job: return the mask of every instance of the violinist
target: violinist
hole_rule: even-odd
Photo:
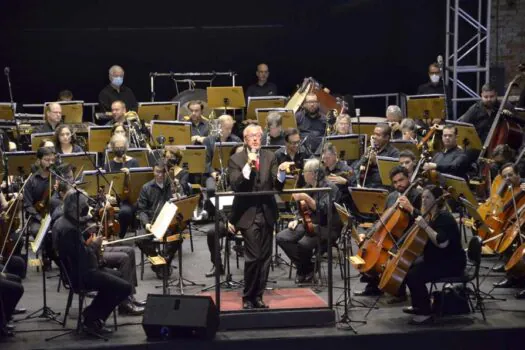
[[[330,182],[336,185],[341,194],[341,201],[349,208],[352,202],[348,188],[355,180],[353,177],[353,169],[344,161],[338,159],[336,146],[328,142],[324,144],[321,158],[323,163],[326,176],[326,179]]]
[[[116,135],[111,138],[110,144],[111,148],[114,153],[114,158],[108,162],[106,162],[105,169],[108,172],[124,172],[128,177],[129,182],[129,176],[130,168],[135,168],[139,167],[138,161],[134,158],[126,154],[128,147],[128,139],[125,137],[120,135]],[[118,205],[120,208],[119,214],[120,230],[120,238],[123,238],[126,234],[128,228],[132,221],[134,213],[134,207],[126,200],[120,200],[120,202],[118,197],[116,200],[119,201]],[[111,198],[110,202],[114,200]]]
[[[408,179],[412,178],[413,173],[417,164],[417,162],[416,157],[412,151],[408,150],[404,150],[400,152],[399,157],[399,164],[408,170]]]
[[[387,121],[391,128],[391,139],[395,140],[402,139],[403,136],[400,125],[403,119],[403,114],[400,107],[396,105],[391,105],[387,107],[385,114]]]
[[[301,135],[301,138],[304,139],[305,147],[309,154],[313,154],[318,148],[322,140],[326,133],[326,118],[320,111],[320,104],[317,95],[311,92],[306,95],[302,108],[296,114],[297,125]]]
[[[8,240],[11,239],[16,241],[17,237],[11,232],[7,232],[7,228],[13,218],[9,216],[3,216],[8,212],[6,212],[9,207],[16,198],[12,198],[8,203],[5,198],[4,193],[0,191],[0,197],[1,213],[0,223],[3,221],[2,225],[6,232],[1,232],[5,234],[4,236],[0,235],[1,238],[0,243],[0,250],[4,244],[4,240]],[[26,262],[24,258],[17,253],[20,249],[20,245],[11,253],[11,257],[6,267],[6,272],[15,275],[20,279],[25,278],[26,270]],[[4,246],[4,251],[0,252],[4,258],[0,260],[0,272],[2,271],[7,260],[9,257],[7,251]],[[15,230],[12,228],[13,232]],[[18,199],[21,200],[22,198]]]
[[[205,122],[202,117],[202,113],[204,112],[204,105],[201,101],[196,100],[188,102],[188,108],[190,112],[189,119],[191,122],[191,142],[194,144],[203,144],[204,140],[209,134],[209,128],[208,123]]]
[[[38,134],[39,133],[55,132],[56,127],[62,122],[62,109],[60,103],[52,102],[47,105],[45,109],[45,120],[44,124],[40,126],[37,130]]]
[[[442,152],[437,152],[433,158],[432,162],[428,162],[423,165],[423,170],[427,171],[432,170],[436,170],[441,173],[449,174],[467,179],[467,172],[469,168],[469,164],[467,156],[464,151],[457,146],[457,129],[452,125],[444,125],[443,130],[442,139],[444,148]]]
[[[167,165],[164,159],[159,159],[153,169],[154,175],[154,179],[144,184],[140,192],[137,204],[138,217],[142,227],[148,230],[150,226],[155,220],[161,209],[168,200],[172,199],[174,194],[171,182],[168,181],[166,173]],[[150,237],[136,242],[143,253],[149,257],[153,257],[158,255],[157,250],[157,245]],[[175,254],[179,248],[181,240],[167,243],[166,253],[164,257],[168,266],[168,275],[171,275],[171,263]],[[151,265],[152,270],[154,271],[159,279],[163,279],[163,272],[161,266]],[[175,232],[169,232],[165,234],[168,236]]]
[[[417,258],[409,269],[406,279],[406,283],[410,291],[412,306],[403,308],[404,312],[415,315],[409,323],[418,325],[432,323],[430,295],[425,284],[440,278],[462,276],[466,265],[466,256],[461,243],[461,234],[454,218],[450,212],[445,209],[443,201],[435,202],[444,195],[442,189],[431,184],[425,188],[421,197],[422,201],[421,212],[429,212],[429,218],[417,217],[415,221],[419,228],[426,232],[428,239],[422,255]]]
[[[307,158],[306,150],[301,144],[301,138],[298,129],[293,128],[289,128],[284,131],[285,147],[281,148],[275,152],[275,156],[280,167],[284,163],[285,163],[284,167],[288,173],[291,165],[297,169],[302,170],[304,163]],[[298,186],[300,187],[304,184],[304,180],[301,175],[298,181]]]
[[[275,145],[284,146],[285,142],[284,133],[282,129],[282,115],[278,112],[270,112],[267,116],[267,123],[266,130],[263,134],[262,141],[262,145]]]
[[[406,118],[401,121],[400,128],[402,134],[402,138],[401,139],[405,141],[410,141],[414,143],[418,143],[416,130],[417,130],[416,124],[414,120],[409,118]]]
[[[314,265],[312,258],[314,254],[314,250],[320,242],[321,255],[329,248],[327,245],[329,234],[333,243],[340,236],[342,225],[333,203],[339,203],[341,194],[336,185],[327,179],[321,163],[318,159],[309,159],[305,164],[303,171],[306,183],[305,188],[311,188],[328,187],[332,189],[331,194],[326,192],[306,193],[293,193],[292,198],[296,201],[305,201],[311,214],[311,219],[314,226],[314,230],[313,234],[307,234],[305,224],[296,220],[289,222],[288,228],[278,233],[276,237],[276,242],[297,267],[296,277],[295,282],[299,284],[311,282],[314,278]],[[327,220],[328,211],[332,212],[331,226],[329,228]]]
[[[408,227],[410,227],[414,220],[415,216],[419,214],[419,209],[421,202],[421,196],[422,190],[418,187],[413,187],[404,197],[403,194],[410,186],[410,179],[408,169],[400,165],[393,167],[389,174],[389,177],[392,183],[394,190],[388,196],[385,205],[385,209],[392,207],[397,203],[403,208],[403,210],[410,214],[410,218]],[[353,295],[360,296],[370,296],[379,295],[383,292],[378,288],[379,279],[377,275],[366,274],[361,276],[361,281],[368,283],[363,291],[355,291]],[[406,289],[402,286],[398,295],[388,301],[389,304],[393,304],[405,301],[407,299],[406,294]],[[365,240],[365,235],[362,234],[359,236],[361,240]]]
[[[53,227],[53,234],[58,240],[59,253],[60,259],[68,274],[74,287],[97,291],[96,296],[91,303],[83,312],[83,325],[88,332],[99,334],[107,334],[113,332],[104,326],[105,321],[115,307],[128,298],[132,293],[132,285],[109,270],[99,266],[98,252],[102,243],[102,236],[93,239],[91,243],[86,244],[82,231],[86,225],[89,209],[88,200],[86,196],[74,190],[69,190],[64,199],[64,215],[57,220]]]
[[[394,147],[390,144],[391,133],[392,131],[389,125],[384,123],[380,123],[375,126],[373,135],[371,139],[372,144],[367,150],[363,156],[354,166],[354,171],[364,177],[356,180],[364,187],[377,188],[383,187],[376,161],[376,156],[383,156],[395,158],[399,158],[399,150]]]
[[[63,124],[58,126],[55,130],[55,137],[54,142],[55,148],[58,154],[67,154],[83,152],[84,150],[78,145],[74,141],[72,132],[70,126],[65,124]]]

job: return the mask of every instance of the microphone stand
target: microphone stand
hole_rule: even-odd
[[[4,69],[4,73],[6,76],[10,98],[10,103],[13,104],[14,102],[13,94],[12,89],[12,87],[10,79],[10,69],[9,67],[5,67]]]
[[[439,68],[440,68],[440,77],[443,89],[443,93],[445,100],[445,120],[449,120],[448,105],[448,99],[443,71],[444,67],[443,62],[441,55],[439,55],[437,60]]]

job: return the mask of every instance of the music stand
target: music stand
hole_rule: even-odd
[[[32,151],[37,151],[42,140],[46,139],[54,143],[54,132],[47,132],[43,133],[32,133],[31,136],[31,147]]]
[[[37,160],[36,153],[37,152],[31,151],[26,152],[23,151],[19,152],[4,152],[6,159],[7,174],[10,176],[25,176],[30,174],[32,166]]]
[[[295,114],[292,109],[282,108],[259,108],[255,110],[256,118],[260,126],[264,129],[267,127],[267,117],[270,112],[278,112],[281,116],[282,125],[282,129],[293,128],[297,128],[297,122],[295,116]]]
[[[228,163],[230,158],[230,155],[234,147],[241,145],[243,143],[231,142],[215,142],[214,150],[211,165],[213,169],[224,169],[228,167]]]
[[[220,109],[224,110],[225,115],[227,109],[237,109],[244,108],[246,105],[244,95],[243,88],[238,86],[226,86],[224,87],[207,87],[207,97],[208,107],[212,109]]]
[[[181,165],[187,165],[187,169],[190,174],[201,174],[205,173],[206,151],[206,147],[202,145],[190,145],[176,146],[166,145],[164,149],[171,151],[179,150],[182,154]]]
[[[148,157],[149,152],[148,149],[144,148],[131,148],[126,151],[126,155],[127,155],[134,158],[138,161],[140,167],[150,167],[150,165]],[[111,149],[106,149],[106,160],[110,160],[114,158],[114,153]]]
[[[424,121],[428,124],[430,122],[435,119],[445,119],[446,107],[445,95],[435,94],[431,95],[420,95],[406,96],[407,104],[407,114],[408,118],[415,119],[419,119]]]
[[[276,145],[264,145],[260,147],[262,148],[260,149],[265,149],[270,151],[274,153],[278,150],[284,146]]]
[[[63,123],[68,124],[81,124],[83,120],[83,113],[84,101],[61,101],[57,102],[45,102],[44,107],[44,119],[45,117],[45,113],[47,106],[51,103],[57,103],[61,106],[62,110],[62,119]]]
[[[155,120],[175,121],[178,119],[179,105],[179,101],[168,101],[164,102],[139,102],[138,107],[137,113],[140,119],[148,123]]]
[[[338,156],[339,160],[348,161],[352,161],[360,159],[364,151],[363,146],[366,145],[367,139],[367,135],[365,134],[357,135],[359,134],[349,134],[347,135],[339,135],[329,136],[325,137],[325,143],[329,142],[336,147],[338,152]]]
[[[97,176],[98,178],[98,170],[91,170],[87,171],[83,171],[82,176],[82,182],[84,183],[78,186],[85,191],[88,195],[88,196],[93,197],[97,195],[98,194],[98,190],[99,182]],[[105,170],[99,170],[104,174],[105,174]]]
[[[88,129],[88,151],[95,152],[104,153],[105,150],[111,138],[111,132],[112,126],[90,126]]]
[[[256,113],[256,109],[265,108],[271,109],[276,108],[282,108],[285,106],[286,96],[259,96],[257,97],[248,97],[248,104],[246,116],[246,119],[256,120],[257,118]]]
[[[11,121],[13,121],[15,117],[16,104],[14,103],[0,103],[0,120]]]
[[[445,183],[445,188],[449,191],[451,195],[455,200],[459,201],[460,197],[465,198],[472,205],[477,207],[478,203],[475,197],[471,191],[469,186],[465,179],[455,176],[449,174],[441,173],[442,176]]]
[[[388,157],[382,156],[377,156],[376,159],[379,172],[381,180],[383,185],[388,186],[392,186],[392,183],[390,177],[390,173],[392,169],[396,166],[400,165],[399,160],[399,158]]]
[[[382,124],[387,123],[387,119],[383,117],[367,116],[362,116],[358,118],[351,118],[352,129],[359,132],[361,134],[365,134],[369,137],[374,134],[374,130],[377,124]]]
[[[165,138],[165,145],[191,145],[191,122],[167,121],[153,120],[151,123],[151,131],[153,139],[156,140],[160,136]],[[156,145],[160,147],[162,146],[157,141]]]
[[[387,199],[389,193],[386,189],[365,188],[353,187],[349,187],[349,191],[353,201],[355,204],[358,211],[363,214],[373,214],[378,215],[382,214],[385,208]]]
[[[471,150],[479,151],[482,149],[483,145],[475,128],[473,124],[469,123],[460,122],[454,121],[448,121],[447,119],[446,125],[453,125],[456,129],[458,134],[457,137],[457,144],[463,147],[463,150],[467,150],[467,148]]]
[[[97,164],[98,158],[98,154],[95,152],[88,152],[84,153],[77,153],[65,154],[59,155],[63,163],[68,163],[73,167],[73,171],[75,172],[80,169],[87,170],[85,171],[95,170],[94,164]],[[86,161],[86,155],[90,157],[92,161]]]
[[[411,141],[407,140],[392,140],[391,139],[390,144],[401,152],[405,150],[409,150],[410,151],[418,158],[420,157],[420,151],[417,146],[417,144]]]

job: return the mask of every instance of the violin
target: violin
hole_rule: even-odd
[[[298,212],[299,212],[302,219],[303,225],[305,229],[307,235],[311,237],[316,235],[315,234],[315,228],[311,217],[312,213],[309,207],[306,202],[307,201],[301,200],[299,201],[298,202]]]
[[[116,220],[115,215],[115,208],[107,205],[103,185],[99,190],[98,197],[98,201],[100,204],[100,208],[98,211],[98,215],[100,219],[100,225],[99,235],[103,235],[108,240],[113,236],[119,235],[120,229],[120,223]],[[109,192],[110,193],[114,182],[111,182]]]
[[[43,217],[44,217],[47,212],[50,196],[50,186],[49,184],[44,192],[40,200],[36,202],[34,206],[38,213]],[[51,185],[51,176],[49,176],[49,181]]]
[[[20,209],[20,200],[15,199],[15,201],[10,203],[9,207],[5,211],[0,214],[0,241],[2,245],[0,253],[0,262],[4,263],[7,261],[7,257],[11,256],[16,246],[16,240],[12,238],[12,233],[16,231],[20,226],[20,218],[17,214]]]

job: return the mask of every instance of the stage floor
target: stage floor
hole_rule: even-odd
[[[517,348],[525,333],[525,301],[514,299],[515,289],[495,289],[491,295],[507,300],[486,300],[487,322],[483,321],[480,313],[463,316],[447,317],[430,326],[410,326],[406,323],[411,318],[400,310],[409,303],[387,305],[388,295],[379,299],[377,306],[366,318],[366,324],[352,323],[358,334],[335,326],[330,327],[229,331],[219,332],[213,342],[188,339],[174,340],[180,346],[187,345],[201,349],[210,348],[268,349],[268,347],[287,347],[307,349],[331,346],[357,346],[361,349],[382,346],[424,346],[426,350],[436,348],[471,348],[475,345],[479,348]],[[0,349],[107,348],[166,348],[166,342],[148,342],[141,326],[141,317],[118,316],[119,329],[106,342],[82,336],[68,335],[46,343],[45,338],[61,333],[62,327],[46,320],[36,319],[16,323],[16,337],[0,340]],[[195,252],[191,253],[189,241],[185,242],[183,248],[183,270],[185,278],[207,286],[213,284],[214,279],[203,276],[211,267],[204,232],[194,231]],[[288,288],[297,288],[292,279],[288,279],[289,267],[281,263],[270,272],[270,280],[267,300],[272,308],[278,306]],[[19,306],[27,308],[30,313],[42,307],[42,278],[35,268],[29,268],[28,276],[24,282],[25,293]],[[67,291],[63,289],[57,294],[57,278],[47,279],[47,291],[48,305],[52,310],[63,313],[67,297]],[[139,282],[136,299],[145,299],[148,293],[161,293],[161,289],[155,287],[161,283],[147,265],[144,280]],[[369,297],[354,297],[350,314],[352,320],[363,321],[369,309],[359,304],[372,305],[376,299]],[[300,293],[322,303],[327,302],[327,288],[313,289],[316,295],[308,289],[300,289]],[[341,302],[342,282],[338,266],[333,270],[334,282],[334,302]],[[241,300],[235,301],[241,291],[235,289],[222,299],[224,308],[238,308]],[[482,290],[489,293],[493,282],[500,280],[504,274],[491,273],[482,284]],[[241,281],[243,259],[239,270],[236,266],[235,258],[231,257],[233,279]],[[200,294],[203,286],[189,286],[184,288],[184,294]],[[352,290],[362,289],[363,285],[358,278],[351,278]],[[74,327],[76,310],[72,309],[67,327]],[[490,267],[495,263],[495,259],[485,259],[483,265]],[[179,294],[178,288],[171,286],[171,294]],[[336,314],[344,313],[343,307],[336,307]],[[141,259],[137,249],[137,263]],[[176,277],[178,273],[177,268],[172,275]],[[356,271],[352,271],[352,276],[357,276]],[[489,269],[482,269],[485,275]],[[108,319],[108,326],[113,322]]]

